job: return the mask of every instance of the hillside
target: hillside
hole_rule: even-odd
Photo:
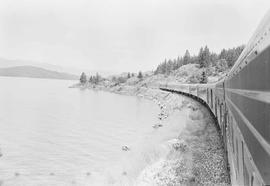
[[[120,72],[111,71],[107,70],[102,70],[94,69],[96,70],[87,69],[83,69],[79,68],[70,66],[61,66],[48,63],[45,63],[36,61],[26,60],[16,59],[10,60],[12,59],[7,59],[0,57],[0,68],[7,68],[21,66],[31,66],[40,68],[52,71],[54,71],[73,74],[81,74],[82,70],[83,71],[87,74],[90,74],[95,75],[97,72],[104,77],[106,77]]]
[[[17,67],[0,68],[0,76],[22,77],[38,78],[55,79],[60,79],[73,80],[78,79],[78,76],[71,74],[54,71],[32,66],[15,66]]]

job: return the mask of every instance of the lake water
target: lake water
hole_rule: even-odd
[[[152,101],[136,97],[119,95],[100,91],[73,89],[67,87],[77,82],[72,81],[0,77],[0,148],[3,155],[0,159],[0,185],[46,186],[86,185],[133,185],[141,171],[150,164],[157,160],[166,151],[166,147],[162,146],[162,142],[178,135],[178,123],[173,127],[165,128],[163,133],[151,127],[158,122],[159,107]],[[129,146],[131,150],[127,152],[121,150],[123,145]]]

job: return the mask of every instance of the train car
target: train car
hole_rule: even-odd
[[[226,155],[231,176],[232,185],[239,185],[250,186],[257,185],[261,186],[266,185],[270,185],[270,12],[268,12],[260,24],[248,43],[233,67],[224,79],[214,84],[172,84],[168,83],[159,85],[162,90],[170,91],[186,95],[198,100],[207,106],[216,119],[223,139]]]

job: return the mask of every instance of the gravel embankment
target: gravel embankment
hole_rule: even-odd
[[[209,112],[203,105],[189,98],[179,99],[183,96],[156,90],[158,91],[150,90],[140,91],[139,95],[143,94],[151,98],[149,95],[154,95],[152,99],[153,99],[165,106],[168,116],[175,110],[182,110],[187,109],[189,114],[188,117],[188,121],[183,131],[179,134],[178,138],[168,142],[173,146],[171,152],[167,155],[166,159],[156,163],[159,165],[153,165],[155,170],[151,173],[152,180],[150,185],[226,185],[230,185],[230,176],[226,167],[226,163],[224,157],[224,149],[220,134],[217,129],[216,125]],[[149,171],[147,171],[149,175]]]

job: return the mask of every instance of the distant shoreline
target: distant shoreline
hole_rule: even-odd
[[[4,75],[0,75],[0,78],[6,78],[4,77],[13,78],[18,78],[33,79],[37,79],[52,80],[64,80],[73,81],[77,81],[77,79],[66,79],[52,78],[37,77],[33,77],[21,76],[14,76]]]
[[[17,67],[1,68],[0,69],[0,76],[5,77],[21,77],[32,78],[47,79],[51,79],[70,80],[77,80],[78,78],[78,76],[71,74],[49,70],[37,67],[31,66],[15,66]]]

